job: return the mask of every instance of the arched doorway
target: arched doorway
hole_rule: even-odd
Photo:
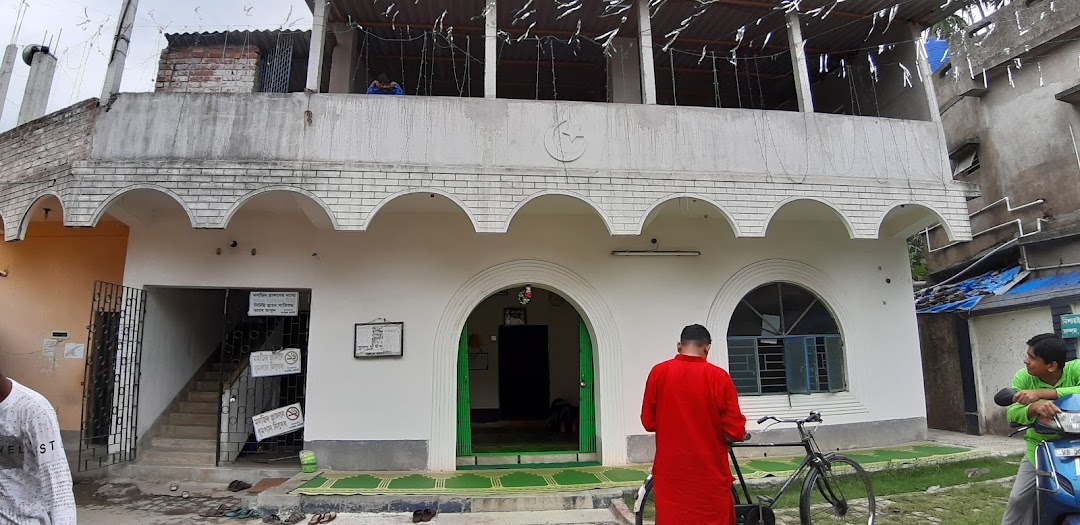
[[[501,290],[487,297],[470,313],[461,333],[458,351],[457,454],[459,468],[514,464],[587,463],[597,462],[597,443],[593,343],[584,316],[558,292],[539,286],[525,285]]]
[[[844,343],[839,324],[828,307],[816,294],[801,286],[784,282],[771,282],[754,289],[744,296],[734,310],[727,330],[728,369],[740,395],[801,394],[842,392],[847,389]]]

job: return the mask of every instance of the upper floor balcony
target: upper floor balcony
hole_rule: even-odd
[[[914,1],[897,8],[851,2],[812,7],[745,0],[528,3],[524,6],[474,0],[401,4],[400,10],[386,2],[334,0],[315,3],[312,32],[245,32],[169,35],[154,94],[122,94],[94,114],[87,146],[74,154],[65,212],[68,224],[89,225],[123,192],[147,186],[164,189],[183,202],[196,227],[224,227],[232,210],[251,193],[284,186],[306,192],[324,206],[337,229],[364,229],[376,211],[396,195],[422,190],[450,197],[469,212],[477,231],[505,231],[515,210],[540,193],[572,194],[598,210],[612,234],[637,234],[651,209],[677,195],[701,198],[722,211],[737,236],[763,237],[771,216],[792,200],[813,200],[838,213],[853,238],[877,238],[889,211],[913,203],[930,212],[894,226],[890,235],[917,231],[913,223],[943,222],[954,239],[967,236],[964,201],[971,188],[953,181],[920,46],[919,28],[935,19],[936,2]],[[380,74],[399,84],[404,96],[363,95]],[[214,192],[214,203],[195,196]],[[8,224],[8,238],[20,234]]]

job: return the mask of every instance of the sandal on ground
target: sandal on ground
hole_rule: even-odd
[[[412,522],[415,523],[420,523],[423,519],[423,510],[415,510],[413,513],[412,518]]]
[[[246,519],[256,517],[256,511],[253,509],[244,509],[226,513],[225,517],[242,519]]]
[[[335,520],[337,516],[337,512],[327,512],[321,516],[319,523],[322,524],[331,522]]]
[[[432,520],[437,515],[437,511],[434,511],[430,509],[424,509],[421,516],[421,522],[428,522]]]
[[[272,514],[272,515],[264,517],[262,521],[268,524],[277,524],[281,523],[281,519],[277,514]]]
[[[232,492],[239,492],[248,489],[252,487],[252,485],[247,483],[240,480],[234,480],[229,484],[227,489]]]
[[[308,525],[315,525],[323,522],[322,521],[323,514],[313,514],[310,519],[308,523]]]
[[[306,518],[305,514],[298,512],[293,512],[282,522],[286,525],[295,525],[299,523]]]

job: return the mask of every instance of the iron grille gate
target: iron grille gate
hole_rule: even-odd
[[[146,291],[103,282],[95,282],[88,331],[78,462],[78,471],[86,471],[136,459],[136,432],[143,326],[146,304]]]
[[[283,35],[279,32],[277,42],[274,49],[264,57],[262,76],[261,91],[269,93],[289,93],[292,76],[293,52],[293,45],[291,33]]]
[[[300,313],[296,316],[248,316],[249,290],[228,290],[225,312],[225,332],[220,352],[221,388],[222,396],[220,408],[217,464],[248,461],[264,463],[297,456],[303,447],[303,431],[298,431],[257,441],[254,434],[252,417],[260,413],[300,402],[302,412],[306,413],[305,402],[308,344],[309,305],[310,292],[300,292]],[[250,356],[251,352],[280,350],[287,348],[300,349],[301,373],[281,376],[252,377],[250,373]]]

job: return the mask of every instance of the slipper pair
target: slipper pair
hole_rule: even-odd
[[[326,513],[313,515],[311,519],[308,523],[310,525],[314,525],[318,524],[329,523],[335,520],[338,515],[334,512],[328,512]]]
[[[244,482],[240,480],[234,480],[229,484],[227,489],[232,492],[237,492],[251,488],[252,486],[251,484]]]
[[[428,522],[432,520],[437,514],[437,512],[430,509],[423,509],[414,511],[412,519],[412,523]]]
[[[274,524],[295,525],[301,522],[307,515],[297,512],[293,512],[288,517],[283,520],[277,515],[271,515],[263,519],[263,522],[269,524]]]

